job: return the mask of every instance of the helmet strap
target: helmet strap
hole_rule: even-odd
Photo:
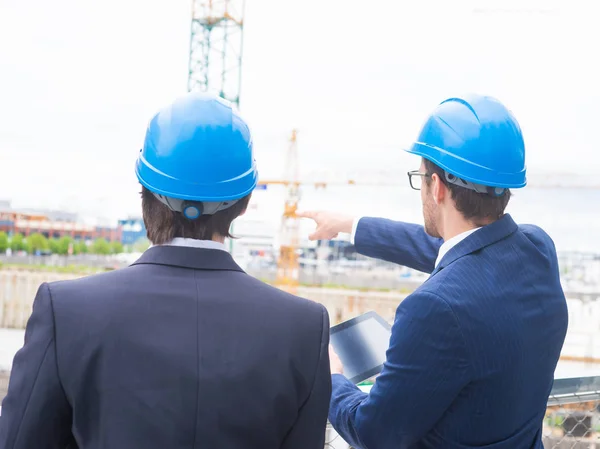
[[[507,189],[499,187],[492,187],[474,183],[467,181],[445,171],[444,172],[445,178],[448,183],[452,184],[471,190],[475,191],[481,194],[486,194],[490,196],[497,197],[503,196],[506,193]]]
[[[193,221],[204,215],[212,215],[219,211],[227,209],[239,201],[237,199],[219,202],[208,202],[184,200],[165,196],[153,192],[153,194],[157,199],[171,210],[183,214],[188,219]]]

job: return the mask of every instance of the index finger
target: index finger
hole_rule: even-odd
[[[296,212],[296,216],[300,218],[307,218],[312,219],[314,220],[316,218],[317,212],[311,211],[298,211],[300,212]]]

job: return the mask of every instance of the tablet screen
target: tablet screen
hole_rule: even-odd
[[[369,312],[358,317],[340,324],[331,328],[330,342],[344,365],[344,375],[354,383],[358,383],[379,373],[382,369],[385,361],[391,333],[391,327],[382,317],[373,312]]]

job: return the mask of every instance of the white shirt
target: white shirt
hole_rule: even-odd
[[[479,227],[464,232],[453,237],[444,242],[441,246],[439,250],[437,258],[435,262],[435,267],[437,267],[444,256],[448,252],[461,241],[480,228]],[[351,237],[351,244],[355,244],[355,237],[359,221],[363,217],[359,217],[354,220],[352,228]]]
[[[481,228],[475,228],[470,230],[469,230],[455,236],[449,239],[442,244],[439,250],[437,258],[435,263],[435,267],[437,267],[444,256],[448,252],[456,245],[474,232]]]
[[[211,240],[203,240],[188,238],[183,238],[177,237],[171,241],[159,246],[173,246],[188,247],[210,249],[217,249],[227,251],[226,247],[223,243]]]

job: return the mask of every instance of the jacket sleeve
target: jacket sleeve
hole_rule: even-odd
[[[318,360],[312,389],[307,400],[301,407],[295,424],[282,444],[281,449],[323,449],[325,445],[325,437],[327,418],[331,394],[331,379],[328,346],[329,348],[329,317],[325,308],[321,306],[322,312],[322,327]]]
[[[357,252],[366,256],[384,260],[430,274],[434,269],[436,259],[443,240],[429,236],[421,225],[390,220],[381,218],[364,217],[359,220],[354,237],[354,243]]]
[[[59,379],[56,355],[54,319],[49,286],[45,283],[39,287],[33,306],[33,310],[26,327],[24,346],[15,356],[10,377],[8,392],[2,404],[0,419],[0,449],[64,449],[72,440],[71,429],[72,413]]]
[[[469,366],[466,345],[458,323],[449,305],[440,297],[432,293],[416,293],[404,300],[398,309],[383,370],[368,395],[362,392],[342,375],[333,375],[333,390],[329,418],[337,432],[353,447],[365,449],[409,448],[425,436],[434,426],[469,380],[468,376]]]

